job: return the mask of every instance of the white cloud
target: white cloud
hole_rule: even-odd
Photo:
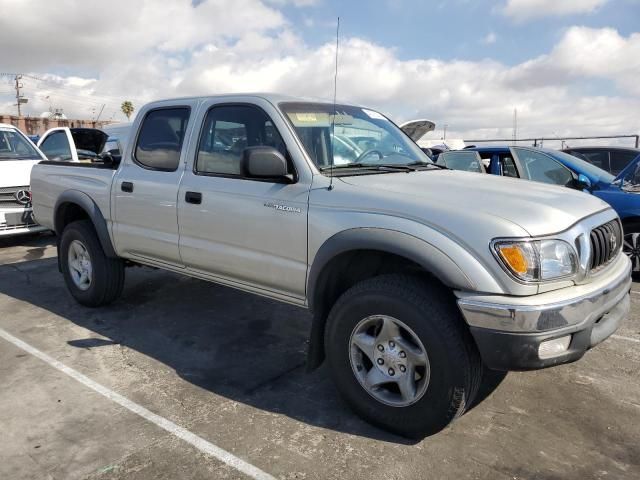
[[[283,5],[290,4],[294,6],[299,8],[303,7],[307,7],[316,5],[320,3],[320,0],[268,0],[268,2],[277,5],[281,6]]]
[[[160,17],[154,2],[133,2],[134,19],[124,19],[120,26],[113,22],[87,30],[84,13],[71,14],[70,0],[40,4],[40,15],[22,15],[33,6],[29,0],[20,2],[0,0],[0,44],[13,46],[3,51],[3,69],[10,71],[40,72],[43,82],[24,78],[24,93],[30,98],[26,111],[35,114],[52,107],[62,107],[69,116],[88,118],[105,103],[104,118],[124,119],[118,112],[121,101],[131,99],[138,107],[147,100],[184,95],[248,91],[267,91],[328,98],[332,96],[335,46],[332,40],[316,48],[305,44],[281,13],[259,0],[208,0],[194,7],[190,1],[166,0],[172,17]],[[635,81],[640,67],[640,33],[624,37],[614,30],[574,27],[567,30],[554,48],[544,55],[511,67],[492,60],[446,61],[429,58],[400,60],[394,50],[360,38],[343,38],[339,59],[338,98],[379,109],[398,121],[422,117],[449,124],[448,136],[510,138],[513,110],[517,106],[520,136],[622,133],[640,131],[640,82]],[[0,112],[13,111],[10,84],[0,84]],[[12,40],[18,30],[38,32],[17,43]],[[110,18],[99,2],[94,13],[99,18]],[[594,83],[612,84],[608,92],[592,88]],[[108,8],[121,7],[123,0],[112,0]],[[4,19],[23,18],[18,26]],[[67,76],[43,73],[52,71],[69,72]],[[56,17],[56,27],[50,26],[51,16]],[[181,29],[171,25],[192,25]]]
[[[596,10],[606,3],[609,0],[508,0],[502,10],[503,14],[516,20],[520,21],[551,16],[561,16],[590,13]]]
[[[608,28],[598,29],[583,27],[571,27],[565,34],[560,41],[549,54],[521,64],[510,72],[511,81],[532,87],[576,81],[583,79],[595,78],[608,80],[617,85],[620,90],[634,96],[640,96],[640,83],[638,83],[638,72],[640,72],[640,33],[635,33],[626,38],[620,35],[616,30]]]

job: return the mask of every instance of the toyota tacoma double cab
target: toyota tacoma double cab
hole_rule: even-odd
[[[106,154],[99,163],[41,162],[33,168],[31,182],[35,215],[39,223],[57,232],[59,266],[71,295],[80,303],[93,308],[116,300],[123,290],[126,266],[136,264],[152,266],[225,285],[310,309],[312,316],[308,361],[311,369],[326,360],[339,391],[358,414],[376,425],[405,436],[420,437],[440,431],[473,404],[486,369],[507,371],[538,369],[574,361],[612,334],[630,311],[630,261],[622,252],[622,227],[616,212],[598,198],[560,187],[519,180],[449,170],[433,164],[418,146],[388,118],[371,108],[281,96],[256,94],[215,96],[156,101],[141,108],[118,162]]]

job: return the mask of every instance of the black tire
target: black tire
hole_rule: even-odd
[[[87,220],[74,221],[66,226],[62,233],[59,252],[61,269],[68,289],[72,295],[80,304],[90,307],[96,307],[109,304],[121,295],[124,284],[124,264],[121,259],[107,258],[91,222]],[[90,286],[85,290],[78,287],[72,277],[68,260],[70,246],[74,240],[79,241],[86,249],[90,257],[92,269]]]
[[[437,433],[462,414],[471,405],[480,385],[482,373],[482,364],[476,346],[461,316],[451,292],[438,283],[406,275],[384,275],[360,282],[343,294],[332,308],[328,318],[325,336],[326,353],[332,376],[341,394],[354,411],[366,420],[384,429],[406,437],[419,438]],[[352,332],[362,319],[377,315],[386,315],[400,320],[412,330],[422,343],[427,353],[430,366],[430,378],[425,392],[416,402],[406,406],[390,406],[373,397],[357,379],[350,361],[350,341]]]
[[[640,279],[640,235],[633,235],[640,233],[640,219],[632,219],[624,222],[623,227],[624,242],[623,245],[623,251],[630,259],[632,263],[632,274],[635,279]]]

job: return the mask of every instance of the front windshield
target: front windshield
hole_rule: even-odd
[[[309,156],[320,170],[328,169],[332,164],[336,167],[377,166],[396,166],[422,164],[433,164],[427,155],[394,124],[378,112],[354,106],[316,103],[285,103],[280,106],[303,144]]]
[[[7,160],[17,160],[28,159],[35,160],[42,158],[30,141],[16,130],[12,128],[4,127],[0,127],[0,161]]]

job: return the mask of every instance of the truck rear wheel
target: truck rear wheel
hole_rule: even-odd
[[[366,420],[385,429],[404,436],[418,438],[436,433],[444,428],[471,405],[480,384],[482,366],[478,352],[450,293],[439,284],[404,275],[386,275],[366,280],[357,284],[342,295],[331,310],[328,320],[325,339],[326,351],[331,373],[340,392],[353,409]]]
[[[116,299],[121,294],[124,284],[124,265],[122,260],[106,257],[92,224],[86,220],[71,222],[63,231],[60,243],[60,263],[65,282],[71,294],[80,304],[91,307],[95,307],[107,304]]]

